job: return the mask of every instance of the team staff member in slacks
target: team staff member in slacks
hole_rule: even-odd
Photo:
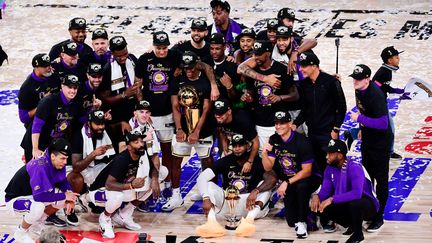
[[[362,163],[376,184],[376,191],[380,206],[378,213],[374,218],[368,228],[368,232],[376,232],[383,224],[383,216],[388,196],[389,165],[390,153],[390,147],[393,136],[389,122],[389,117],[387,105],[384,95],[379,88],[374,83],[370,81],[371,71],[369,67],[363,64],[355,65],[354,72],[350,75],[353,79],[356,97],[356,102],[359,112],[350,114],[352,120],[359,123],[362,135],[361,153],[362,155]]]

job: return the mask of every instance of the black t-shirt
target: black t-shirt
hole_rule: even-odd
[[[53,46],[50,51],[49,54],[51,60],[54,60],[59,57],[61,52],[62,52],[62,46],[67,42],[71,40],[65,40]],[[81,44],[77,43],[78,45],[77,49],[80,58],[87,55],[93,51],[91,47],[85,43]]]
[[[195,53],[198,57],[199,60],[204,61],[211,60],[210,51],[210,45],[207,41],[204,46],[205,47],[203,47],[199,49],[196,48],[192,45],[191,40],[190,40],[183,42],[184,43],[174,45],[171,49],[173,50],[177,50],[182,53],[186,52],[187,51],[191,51]]]
[[[111,77],[112,77],[111,71],[112,73],[111,63],[109,62],[104,66],[103,77],[102,81],[98,89],[98,93],[106,91],[110,91],[109,96],[116,96],[123,93],[126,89],[132,86],[135,80],[130,80],[127,74],[126,64],[120,65],[123,76],[123,87],[113,89]],[[134,107],[137,102],[136,98],[133,95],[132,98],[125,99],[114,105],[108,106],[103,104],[103,110],[107,110],[111,109],[111,113],[112,117],[111,123],[115,123],[123,121],[128,121],[133,115]],[[138,62],[135,56],[129,53],[129,59],[135,64]]]
[[[110,164],[107,165],[100,173],[97,177],[94,182],[90,187],[90,190],[95,190],[104,187],[107,179],[109,175],[113,176],[119,183],[127,183],[132,177],[136,177],[139,165],[139,160],[134,160],[132,159],[128,150],[126,150],[116,155]],[[150,172],[154,166],[150,161]]]
[[[61,93],[54,94],[44,98],[39,102],[35,116],[41,119],[45,122],[40,133],[39,142],[39,149],[44,150],[48,146],[52,139],[61,137],[70,140],[72,129],[72,127],[76,126],[78,122],[78,107],[74,100],[67,104],[64,103],[62,99],[63,94]],[[30,149],[32,148],[32,142],[31,138],[32,132],[32,123],[28,127],[22,143],[22,147]]]
[[[283,141],[283,140],[278,134],[274,134],[269,138],[269,142],[273,147],[272,151],[268,153],[270,157],[276,157],[275,162],[273,168],[277,175],[279,179],[284,180],[284,181],[293,176],[297,173],[302,169],[302,164],[306,163],[314,163],[313,156],[313,151],[310,143],[308,139],[302,134],[293,131],[287,141]]]
[[[392,70],[389,69],[384,66],[381,66],[377,71],[374,76],[373,75],[372,81],[378,82],[381,86],[380,87],[381,91],[385,94],[384,95],[386,99],[388,94],[391,90],[391,88],[390,84],[392,80]]]
[[[84,56],[80,57],[80,62],[85,63],[83,64],[87,67],[90,63],[99,63],[103,67],[108,63],[111,57],[111,52],[109,51],[103,55],[98,55],[93,51],[90,53],[88,53]]]
[[[88,117],[87,116],[93,108],[93,95],[96,95],[96,99],[97,98],[99,98],[96,94],[94,90],[90,87],[89,81],[87,80],[79,87],[78,92],[74,100],[77,105],[79,108],[79,115],[80,117],[84,116]]]
[[[179,92],[182,88],[189,88],[196,91],[196,93],[198,96],[199,103],[196,109],[199,109],[200,116],[202,115],[203,109],[204,100],[206,99],[210,101],[210,90],[211,92],[210,82],[202,72],[197,80],[191,81],[184,75],[182,75],[174,82],[172,95],[177,95],[180,103],[180,96],[178,96]],[[211,121],[210,117],[207,117],[206,121],[203,126],[200,132],[199,137],[200,139],[205,138],[212,135],[212,130]],[[186,110],[182,105],[180,105],[181,113],[182,113],[181,117],[181,121],[182,129],[186,134],[190,134],[191,131],[189,131],[187,126],[185,114]],[[206,115],[210,116],[210,112]]]
[[[371,81],[368,87],[365,91],[355,91],[356,99],[356,104],[361,114],[371,118],[378,118],[386,116],[388,120],[388,109],[386,101],[383,92]],[[391,131],[390,125],[388,122],[388,128],[385,130],[376,129],[368,127],[362,125],[360,126],[362,133],[362,146],[372,146],[376,148],[389,148],[390,142],[389,142],[393,135]]]
[[[252,167],[251,171],[247,173],[241,173],[243,167],[237,161],[235,155],[232,154],[220,159],[215,163],[214,163],[211,168],[215,175],[222,175],[223,179],[222,185],[224,189],[231,185],[235,185],[239,189],[241,194],[245,193],[249,193],[256,188],[259,183],[263,178],[264,171],[261,160],[258,155],[255,158]]]
[[[179,67],[181,59],[181,54],[177,51],[169,50],[166,58],[157,58],[153,51],[142,55],[140,57],[135,68],[135,74],[137,78],[143,79],[142,93],[145,100],[149,101],[152,106],[157,104],[157,109],[152,109],[152,116],[164,116],[172,113],[170,88],[173,84],[174,80],[174,71]]]
[[[60,62],[53,63],[52,66],[54,69],[55,75],[56,73],[59,77],[63,77],[70,74],[77,76],[80,83],[81,84],[82,84],[87,80],[86,71],[86,65],[79,61],[78,62],[75,66],[71,67],[67,66],[61,59]]]
[[[24,110],[28,111],[32,110],[37,107],[40,100],[48,93],[53,94],[59,92],[60,88],[60,80],[57,75],[53,75],[48,78],[39,78],[33,73],[29,75],[20,88],[18,95],[18,101],[19,99],[18,107],[20,110]]]
[[[18,170],[10,181],[5,190],[5,198],[9,200],[21,196],[25,196],[32,195],[32,189],[30,183],[30,177],[26,169],[26,165],[24,165]]]
[[[226,124],[218,124],[218,127],[219,125],[221,131],[225,134],[227,138],[231,141],[232,136],[235,134],[239,134],[243,135],[246,140],[251,141],[257,136],[257,131],[256,133],[255,125],[249,112],[245,110],[239,109],[233,109],[232,112],[232,120],[230,123]]]
[[[287,74],[287,67],[284,65],[274,60],[270,68],[264,71],[260,70],[257,66],[254,70],[258,73],[265,75],[273,74],[281,76],[279,78],[282,82],[281,87],[278,89],[274,88],[267,84],[261,81],[257,80],[248,81],[248,89],[253,92],[254,106],[254,110],[253,112],[254,116],[255,124],[259,126],[270,127],[274,126],[274,115],[276,111],[281,110],[287,110],[287,106],[290,102],[279,102],[272,104],[267,98],[270,94],[280,95],[284,95],[289,93],[289,88],[294,84],[293,77]]]
[[[236,88],[240,82],[240,75],[238,75],[237,70],[237,64],[230,62],[225,59],[222,63],[218,64],[215,63],[213,59],[207,62],[207,64],[208,64],[213,68],[219,92],[220,92],[220,98],[230,99],[228,96],[228,92],[225,86],[221,83],[220,79],[224,74],[225,73],[231,78],[233,86],[233,88]],[[237,100],[231,100],[232,103],[238,103],[240,100],[240,95]]]

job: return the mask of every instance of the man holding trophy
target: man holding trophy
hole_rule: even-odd
[[[192,52],[186,51],[182,56],[181,64],[180,65],[183,69],[183,74],[174,82],[171,99],[174,120],[176,129],[176,133],[172,141],[173,154],[174,158],[171,173],[173,195],[162,208],[163,211],[171,211],[183,205],[183,200],[180,194],[180,185],[181,163],[184,156],[190,156],[192,147],[194,147],[202,164],[203,170],[210,167],[213,161],[211,154],[211,149],[213,144],[212,129],[208,116],[210,112],[211,106],[210,96],[211,90],[210,82],[204,74],[196,67],[197,61],[197,55]]]
[[[216,220],[216,213],[225,216],[226,220],[226,229],[235,230],[236,235],[245,237],[254,234],[256,228],[253,223],[255,219],[265,217],[269,211],[268,203],[271,193],[270,191],[276,183],[276,174],[272,171],[265,173],[260,158],[256,156],[252,163],[252,169],[248,172],[243,172],[243,165],[248,162],[250,151],[250,143],[240,134],[235,134],[231,140],[233,152],[219,160],[210,168],[205,169],[197,179],[198,190],[203,198],[203,209],[207,217],[207,222],[196,228],[197,234],[202,237],[220,237],[225,234],[225,230]],[[210,180],[222,174],[223,178],[222,188]]]

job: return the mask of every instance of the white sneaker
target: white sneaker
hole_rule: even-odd
[[[22,229],[21,226],[18,226],[18,228],[15,232],[13,236],[13,237],[17,242],[24,243],[35,243],[35,240],[32,239],[28,230]]]
[[[167,203],[164,204],[161,209],[163,210],[161,211],[165,211],[169,212],[172,211],[176,208],[183,206],[184,202],[182,198],[174,196],[170,198]]]
[[[296,234],[298,238],[303,239],[308,237],[307,228],[307,224],[304,222],[300,222],[296,223],[296,225],[295,230],[296,228]]]
[[[195,193],[191,195],[190,200],[193,201],[199,201],[203,199],[201,195],[199,193]]]
[[[102,233],[102,236],[105,238],[115,238],[115,236],[112,225],[111,218],[111,217],[105,215],[105,213],[101,213],[99,217],[99,229]]]
[[[138,224],[134,222],[132,216],[129,217],[125,216],[123,217],[119,214],[121,213],[116,213],[112,216],[112,220],[115,225],[120,227],[124,227],[125,228],[133,231],[137,231],[141,229],[142,227]]]

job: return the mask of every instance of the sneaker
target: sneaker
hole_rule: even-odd
[[[51,215],[46,219],[45,224],[46,225],[53,225],[57,227],[66,227],[67,225],[67,224],[64,220],[60,219],[55,213]]]
[[[99,229],[102,233],[102,236],[105,238],[115,238],[115,234],[113,230],[111,219],[111,217],[105,215],[105,213],[101,213],[99,217]]]
[[[74,226],[78,226],[79,225],[79,221],[77,216],[75,212],[76,211],[73,211],[69,214],[71,215],[66,215],[66,220],[67,224]]]
[[[193,201],[201,201],[203,199],[201,195],[199,193],[195,193],[193,194],[192,194],[190,198],[192,202]]]
[[[378,219],[380,220],[373,220],[371,224],[368,226],[367,231],[371,233],[376,232],[381,228],[384,223],[382,219]]]
[[[358,243],[363,242],[364,238],[363,234],[362,233],[360,234],[355,234],[351,235],[351,237],[345,242],[348,243]]]
[[[179,207],[183,206],[184,202],[182,198],[180,197],[171,197],[168,201],[168,202],[163,205],[161,209],[162,209],[162,211],[170,212],[174,210],[175,208],[179,208]]]
[[[18,226],[18,228],[15,232],[13,236],[13,238],[17,241],[15,242],[26,243],[33,243],[36,241],[32,239],[30,235],[29,230],[22,229],[21,226]]]
[[[158,202],[159,201],[152,198],[150,198],[140,204],[136,209],[140,212],[146,213],[147,212],[152,212],[157,206]]]
[[[323,226],[323,231],[326,233],[332,233],[336,231],[336,224],[331,220],[329,220],[326,225]]]
[[[297,223],[296,224],[296,228],[295,226],[296,232],[297,238],[298,238],[302,239],[307,238],[308,234],[307,231],[307,226],[305,222],[299,222]]]
[[[92,214],[97,215],[99,215],[104,212],[105,208],[103,207],[96,206],[94,203],[90,202],[89,201],[88,205],[91,210],[90,210]]]
[[[210,238],[221,237],[225,235],[225,231],[224,227],[220,225],[217,221],[213,220],[209,220],[204,224],[196,227],[196,234],[203,238]]]
[[[87,202],[83,202],[79,196],[74,210],[75,212],[88,213]]]
[[[255,220],[251,219],[242,218],[240,223],[238,227],[236,228],[235,232],[236,236],[247,237],[253,235],[256,231],[256,226],[254,225],[254,221]]]
[[[390,158],[393,159],[399,159],[397,160],[402,159],[402,156],[396,153],[397,152],[392,152],[394,153],[391,153]]]
[[[168,201],[168,199],[172,197],[173,193],[172,192],[172,188],[170,187],[166,187],[168,188],[164,188],[161,193],[161,198],[162,198],[167,201]]]
[[[352,235],[354,233],[351,227],[348,227],[346,231],[342,233],[343,235],[348,236]]]
[[[116,212],[112,217],[112,221],[116,226],[123,227],[130,230],[135,231],[137,231],[141,229],[142,227],[138,224],[133,221],[133,217],[132,216],[128,216],[122,217],[119,212]]]

